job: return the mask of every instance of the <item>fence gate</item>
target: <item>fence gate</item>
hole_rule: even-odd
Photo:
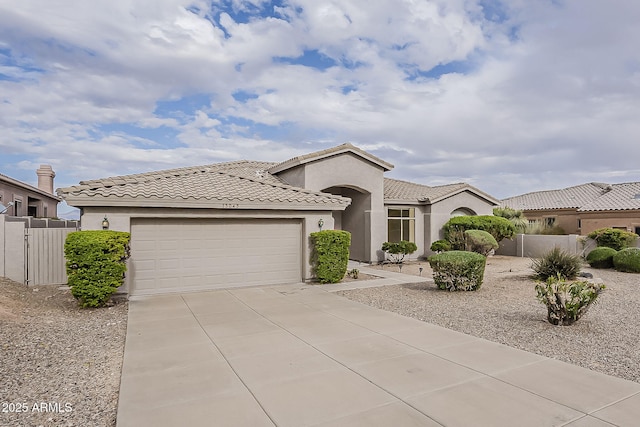
[[[67,279],[64,254],[64,245],[66,237],[70,232],[76,231],[76,229],[68,228],[25,228],[25,283],[29,285],[67,284]]]

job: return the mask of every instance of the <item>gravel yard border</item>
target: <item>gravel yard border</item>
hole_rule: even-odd
[[[538,354],[632,381],[640,382],[640,275],[585,267],[582,271],[591,273],[596,278],[600,278],[607,287],[583,318],[571,326],[554,326],[546,321],[546,307],[536,300],[530,259],[504,256],[488,257],[483,286],[475,292],[450,292],[438,290],[433,282],[339,291],[339,295],[375,307]],[[427,262],[411,262],[404,265],[401,273],[418,275],[418,268],[423,266],[422,276],[432,278],[432,272]],[[373,267],[398,272],[397,266]]]
[[[109,307],[97,309],[80,309],[66,286],[28,286],[0,277],[0,426],[46,426],[111,427],[115,426],[122,363],[127,322],[128,303],[123,301]]]

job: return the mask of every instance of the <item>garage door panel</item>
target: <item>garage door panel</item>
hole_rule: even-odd
[[[294,283],[301,280],[301,222],[297,220],[256,220],[154,219],[132,219],[132,294],[146,294],[268,284]]]

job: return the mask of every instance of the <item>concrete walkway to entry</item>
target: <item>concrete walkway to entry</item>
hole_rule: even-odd
[[[299,284],[267,287],[245,288],[140,298],[131,300],[116,426],[382,426],[637,426],[640,421],[640,385],[381,310],[350,301],[327,291],[324,286]],[[387,279],[389,283],[403,279],[397,276]]]

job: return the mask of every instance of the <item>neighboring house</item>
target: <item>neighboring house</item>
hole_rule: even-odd
[[[589,183],[557,190],[542,191],[529,193],[502,200],[501,205],[524,211],[525,217],[531,221],[541,220],[550,225],[560,226],[567,234],[577,234],[586,235],[599,228],[608,227],[623,229],[640,235],[640,182],[615,184]]]
[[[382,243],[386,241],[412,240],[419,246],[416,256],[428,255],[431,242],[440,238],[442,225],[452,216],[460,214],[490,214],[499,201],[465,183],[433,187],[385,178],[384,173],[392,169],[392,165],[350,144],[342,145],[277,163],[253,161],[239,161],[80,182],[77,186],[59,189],[58,193],[69,205],[81,208],[82,229],[100,229],[105,217],[111,229],[132,232],[132,254],[127,281],[128,291],[134,295],[262,284],[292,283],[311,279],[309,234],[322,229],[344,229],[352,234],[351,259],[369,262],[383,260]]]
[[[38,177],[38,186],[37,188],[4,175],[0,173],[0,204],[5,207],[0,207],[0,212],[6,210],[5,214],[15,216],[30,216],[38,218],[53,218],[57,217],[57,207],[61,199],[54,195],[53,191],[55,174],[50,165],[41,165],[36,172]]]

